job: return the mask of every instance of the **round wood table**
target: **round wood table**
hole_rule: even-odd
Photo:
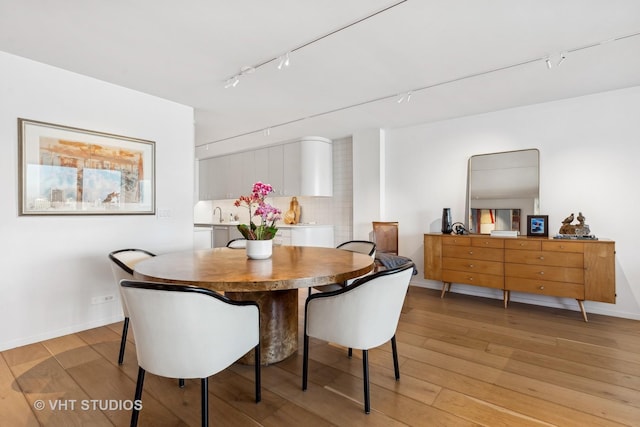
[[[161,255],[139,262],[134,269],[134,278],[141,280],[199,286],[224,293],[230,298],[236,300],[249,300],[258,302],[261,315],[261,364],[266,365],[281,361],[298,350],[298,288],[304,288],[342,282],[369,273],[374,267],[373,259],[367,255],[331,248],[288,246],[274,246],[272,258],[264,260],[249,260],[244,249],[219,248],[171,253]],[[244,363],[252,363],[254,354],[249,353],[240,360]]]

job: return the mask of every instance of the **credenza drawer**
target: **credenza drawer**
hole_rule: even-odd
[[[467,236],[456,236],[446,235],[442,237],[442,244],[446,246],[471,246],[471,238]]]
[[[451,283],[460,283],[502,289],[504,288],[504,276],[499,276],[487,274],[465,272],[459,271],[443,270],[443,281]]]
[[[489,237],[484,238],[471,238],[471,246],[477,247],[498,248],[504,248],[504,239],[497,239]]]
[[[487,248],[467,246],[468,247],[460,246],[443,246],[443,258],[449,258],[447,257],[455,258],[474,259],[481,260],[503,262],[504,260],[504,250],[497,248]]]
[[[550,266],[542,266],[522,264],[511,264],[507,263],[505,266],[505,276],[532,279],[538,279],[548,281],[565,282],[580,283],[584,284],[584,269],[580,268],[573,268]]]
[[[505,250],[505,263],[511,263],[526,264],[541,265],[560,266],[578,268],[583,268],[584,264],[584,259],[583,254],[578,253],[538,251],[516,250]]]
[[[542,250],[544,251],[567,252],[580,253],[580,254],[584,253],[584,242],[577,242],[554,240],[556,241],[542,241]]]
[[[505,241],[505,249],[530,250],[541,250],[542,246],[541,240],[533,239],[512,239]]]
[[[505,277],[505,289],[512,291],[516,291],[570,298],[581,300],[585,300],[585,288],[583,284],[579,283],[565,283],[549,281],[518,278],[510,277]]]
[[[504,275],[504,263],[500,262],[469,259],[455,258],[443,258],[443,269],[449,270],[470,272],[487,274],[498,275]]]

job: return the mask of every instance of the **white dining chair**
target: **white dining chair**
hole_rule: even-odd
[[[237,238],[229,241],[226,245],[226,247],[234,249],[241,249],[246,248],[247,240],[246,238]]]
[[[193,286],[122,280],[121,285],[122,293],[129,310],[132,326],[136,339],[136,350],[139,367],[134,401],[141,402],[145,373],[172,378],[201,378],[201,404],[202,426],[208,426],[208,378],[225,369],[249,351],[254,349],[255,377],[255,403],[261,401],[260,352],[260,314],[258,304],[252,301],[234,301],[207,289]],[[140,409],[137,405],[133,407],[131,426],[137,426]]]
[[[395,335],[400,315],[414,267],[414,263],[410,262],[396,268],[378,272],[359,279],[349,286],[332,292],[314,293],[308,297],[305,304],[302,389],[306,391],[308,379],[309,339],[311,337],[343,346],[362,350],[363,366],[364,406],[365,413],[370,413],[368,350],[391,340],[393,360],[396,381],[400,378],[397,350]]]
[[[121,295],[121,292],[119,284],[121,280],[133,280],[133,270],[136,264],[141,261],[157,255],[142,249],[122,249],[111,252],[108,256],[111,262],[112,272],[118,289],[118,293]],[[129,317],[127,308],[121,296],[121,303],[124,315],[124,322],[121,337],[121,341],[118,362],[120,366],[123,362],[125,349],[129,323]]]
[[[374,242],[362,240],[351,240],[340,244],[335,248],[368,255],[375,259],[376,249],[376,245]],[[358,278],[354,278],[342,283],[329,284],[313,287],[316,290],[322,292],[328,292],[340,289],[356,280]],[[309,288],[308,294],[311,296],[312,288]]]

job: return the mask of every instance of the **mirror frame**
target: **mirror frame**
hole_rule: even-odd
[[[520,209],[520,218],[526,218],[529,215],[539,215],[540,175],[540,154],[538,149],[532,149],[527,149],[508,151],[480,154],[472,156],[468,159],[467,180],[466,205],[465,209],[466,215],[464,225],[469,232],[475,234],[479,234],[479,227],[474,228],[472,222],[472,209]],[[495,156],[496,162],[500,163],[502,155],[506,159],[513,159],[514,154],[522,152],[535,152],[536,157],[535,186],[535,191],[533,186],[521,197],[512,197],[506,198],[498,197],[489,201],[486,206],[472,206],[472,170],[477,170],[472,168],[474,159],[481,157],[486,158],[486,156]],[[513,178],[513,174],[515,170],[514,166],[510,165],[509,167],[504,167],[496,168],[496,171],[505,170],[506,181],[509,181],[509,177]],[[526,200],[531,200],[532,204],[525,207],[521,204],[514,206],[509,205],[509,200],[519,201]],[[527,224],[521,219],[519,231],[521,235],[525,235],[527,230],[522,228]],[[522,166],[523,170],[532,168],[530,166]],[[505,202],[499,203],[495,202],[502,199]]]

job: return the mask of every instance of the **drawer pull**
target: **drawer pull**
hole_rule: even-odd
[[[544,256],[540,256],[539,258],[540,260],[544,260]]]
[[[472,255],[473,255],[473,251],[469,251],[469,254]]]
[[[540,271],[539,273],[540,275],[544,275],[544,271]]]
[[[540,290],[544,290],[544,286],[542,285],[540,286],[539,287]]]
[[[471,268],[474,268],[474,265],[473,264],[469,264],[470,269]]]
[[[469,277],[468,279],[469,281],[473,281],[473,277]]]
[[[518,244],[522,247],[523,246],[525,246],[525,244],[523,243]]]

